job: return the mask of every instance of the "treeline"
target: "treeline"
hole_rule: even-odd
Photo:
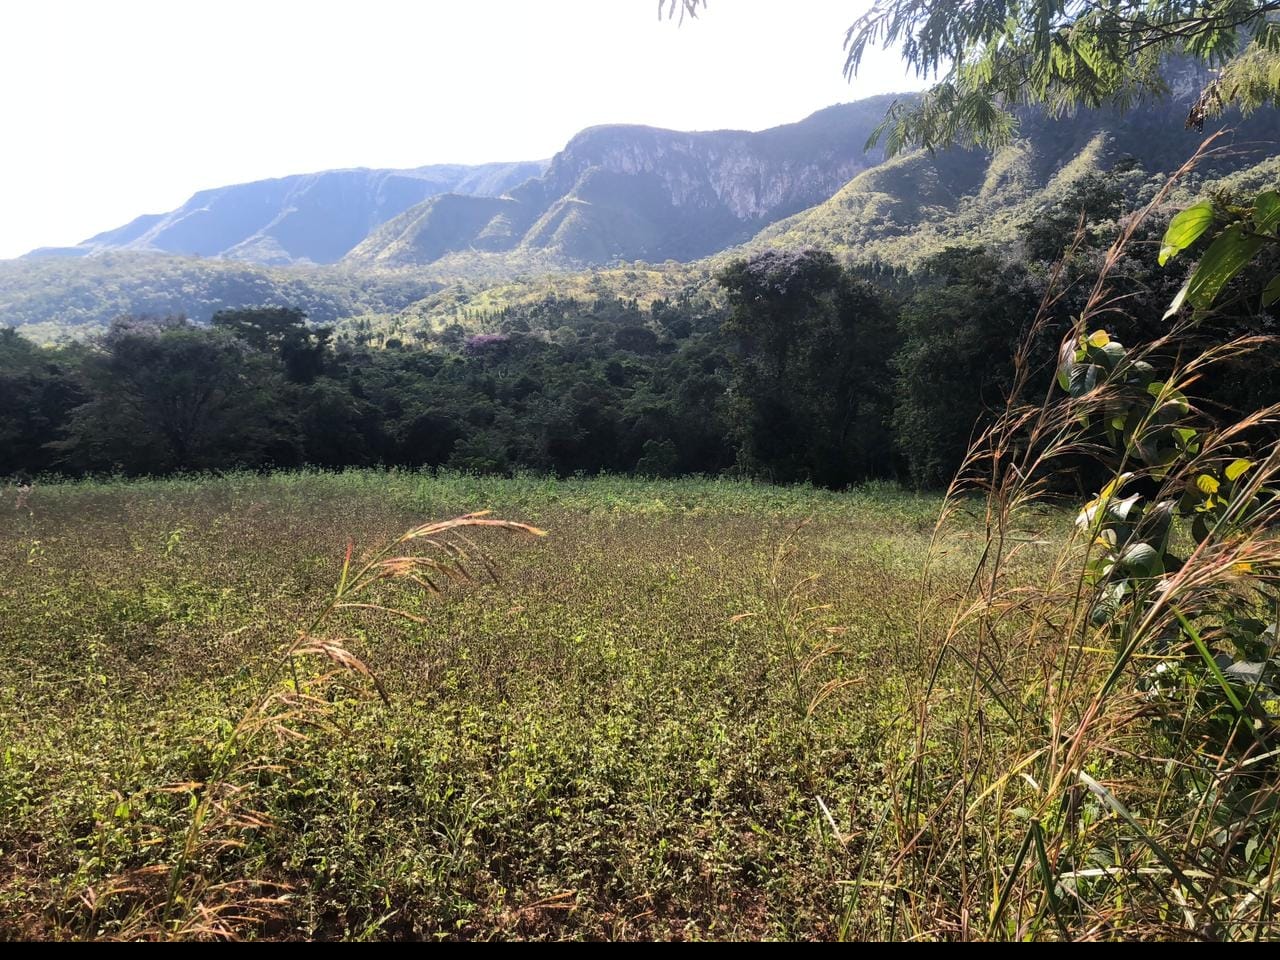
[[[587,302],[556,297],[490,318],[481,332],[457,324],[379,349],[337,341],[293,307],[222,310],[206,326],[178,318],[117,320],[97,342],[45,350],[7,329],[0,337],[0,472],[157,474],[188,470],[389,465],[501,472],[525,469],[561,474],[611,472],[665,475],[734,471],[780,482],[807,481],[836,488],[870,478],[891,478],[922,486],[944,485],[958,466],[977,424],[1002,406],[1012,373],[1012,357],[1045,295],[1051,264],[1073,233],[1082,206],[1091,224],[1064,269],[1050,327],[1036,346],[1036,375],[1048,389],[1058,340],[1083,300],[1121,210],[1122,196],[1099,177],[1024,227],[1013,251],[948,248],[912,274],[843,266],[826,252],[767,252],[732,264],[719,275],[728,307],[714,311],[703,301],[658,301],[649,309],[613,297]],[[1162,221],[1146,225],[1114,272],[1115,335],[1133,342],[1154,340],[1165,330],[1161,317],[1183,278],[1155,263]],[[1204,405],[1233,412],[1280,400],[1280,366],[1264,351],[1220,369],[1202,383]],[[1272,332],[1276,319],[1258,307],[1257,291],[1241,289],[1204,334]]]
[[[366,313],[394,313],[440,289],[440,284],[419,274],[404,272],[356,272],[337,267],[269,267],[246,262],[151,253],[115,252],[84,258],[58,257],[0,261],[0,323],[33,330],[48,342],[64,336],[104,332],[114,318],[124,314],[163,316],[180,312],[199,322],[206,322],[220,309],[262,305],[287,305],[304,311],[313,322],[325,323]]]

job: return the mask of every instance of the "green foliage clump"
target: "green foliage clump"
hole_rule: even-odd
[[[889,425],[892,397],[891,361],[898,341],[893,308],[877,290],[842,269],[832,255],[812,250],[793,254],[770,251],[730,265],[719,277],[730,304],[724,327],[731,363],[728,418],[742,469],[783,483],[803,480],[834,487],[892,473],[893,451]]]

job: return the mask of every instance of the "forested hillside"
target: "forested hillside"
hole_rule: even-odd
[[[123,316],[157,316],[180,315],[206,323],[218,309],[250,306],[294,306],[305,311],[315,322],[326,323],[367,314],[391,315],[440,288],[439,283],[421,275],[380,271],[363,272],[303,267],[273,268],[226,260],[129,253],[112,253],[76,259],[57,258],[0,261],[0,325],[20,329],[25,336],[48,343],[62,337],[82,338],[102,333],[113,319]]]

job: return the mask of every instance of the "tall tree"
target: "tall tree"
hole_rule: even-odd
[[[290,381],[297,383],[311,383],[322,371],[332,334],[331,328],[310,326],[303,310],[287,307],[255,307],[221,310],[213,315],[211,323],[215,328],[222,329],[260,351],[273,354],[279,359]]]
[[[868,285],[849,276],[828,252],[808,250],[796,253],[773,250],[733,263],[718,276],[732,308],[723,328],[731,346],[730,422],[743,469],[782,481],[810,480],[829,487],[892,472],[887,420],[889,408],[888,363],[895,346],[893,315],[881,297]]]
[[[903,308],[901,319],[903,345],[894,362],[897,369],[897,401],[893,416],[896,439],[913,481],[919,486],[945,486],[957,470],[978,426],[1004,407],[1012,375],[1012,355],[1036,311],[1038,299],[1019,266],[1007,265],[982,249],[950,248],[930,259],[922,271],[922,287]],[[1053,347],[1047,347],[1047,357],[1053,358]]]
[[[123,470],[136,474],[269,463],[288,464],[298,457],[288,438],[293,434],[279,401],[278,374],[274,374],[267,360],[223,330],[200,328],[178,318],[155,322],[118,321],[104,338],[101,350],[86,361],[83,375],[90,398],[73,413],[66,440],[56,444],[69,467],[85,470]]]
[[[54,465],[54,453],[48,447],[49,442],[61,437],[69,419],[71,410],[85,400],[74,374],[80,351],[76,348],[45,350],[21,336],[12,328],[0,329],[0,476],[21,470],[34,473],[46,470]]]

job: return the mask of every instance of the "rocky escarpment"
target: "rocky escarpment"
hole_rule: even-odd
[[[500,204],[472,198],[433,198],[380,226],[346,258],[348,262],[365,265],[401,266],[427,263],[453,252],[543,251],[577,261],[696,259],[746,239],[767,224],[822,201],[859,172],[878,162],[880,155],[863,151],[869,133],[882,118],[888,98],[875,98],[825,109],[800,122],[759,132],[723,131],[686,133],[641,126],[600,126],[581,131],[551,162],[545,173],[509,191]]]

